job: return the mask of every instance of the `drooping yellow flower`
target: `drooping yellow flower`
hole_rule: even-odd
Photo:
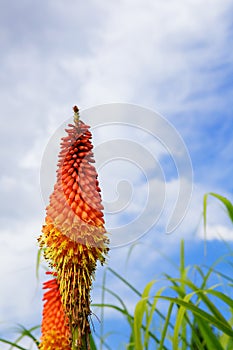
[[[90,326],[89,322],[90,310],[90,290],[98,259],[103,264],[107,250],[108,241],[104,224],[100,192],[94,163],[89,127],[79,120],[78,109],[75,105],[75,125],[69,124],[69,129],[65,129],[68,135],[62,139],[57,172],[57,180],[47,208],[45,223],[42,230],[42,234],[39,239],[40,245],[44,250],[44,255],[57,275],[61,297],[65,312],[68,318],[72,341],[72,349],[83,349],[83,343],[89,349],[89,342]]]

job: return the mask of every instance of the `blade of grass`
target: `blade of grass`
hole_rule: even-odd
[[[201,296],[201,301],[204,302],[211,312],[219,319],[226,324],[228,324],[227,320],[226,320],[222,314],[217,308],[210,300],[206,295],[206,292],[201,290],[189,280],[182,280],[175,278],[176,279],[171,279],[171,280],[183,282],[184,284],[188,286],[195,292],[193,295],[196,294]],[[177,287],[171,287],[175,290],[177,290]],[[191,293],[187,295],[191,295],[193,293]],[[216,295],[218,295],[217,293]]]
[[[138,295],[140,297],[143,295],[131,284],[123,277],[114,270],[112,268],[108,267],[107,270],[109,271],[119,279],[133,291],[134,291],[134,293]]]
[[[109,271],[120,280],[126,285],[137,295],[141,298],[142,296],[142,294],[131,284],[124,278],[114,270],[112,268],[108,267],[107,270]],[[165,321],[166,317],[158,310],[155,310],[159,317]],[[169,325],[173,330],[174,326],[173,325],[170,321]],[[151,307],[150,301],[148,299],[148,303]]]
[[[189,348],[193,349],[195,345],[195,349],[202,350],[206,350],[205,342],[205,340],[203,345],[203,340],[201,337],[202,335],[200,331],[198,321],[197,323],[198,318],[196,317],[194,317],[193,322],[194,323],[190,324],[190,327],[192,331],[191,340],[191,347]]]
[[[137,246],[142,244],[142,242],[137,242],[139,241],[132,243],[130,247],[129,248],[126,259],[125,264],[125,268],[126,270],[129,262],[129,260],[131,255],[135,247],[137,247]]]
[[[233,206],[231,202],[225,197],[215,193],[211,192],[208,194],[218,199],[225,207],[227,211],[228,215],[228,216],[232,222],[233,224]]]
[[[124,310],[117,306],[113,304],[100,304],[96,303],[91,306],[98,307],[106,307],[111,308],[119,312],[125,316],[126,314],[125,315],[125,310]],[[158,344],[159,344],[160,340],[151,332],[149,332],[151,338]],[[134,317],[132,315],[128,314],[127,317],[130,317],[132,321],[134,321]],[[146,328],[143,324],[142,327],[143,331],[147,330],[146,329]],[[168,350],[167,347],[164,346],[164,350]]]
[[[174,305],[175,304],[171,302],[169,306],[168,311],[167,313],[165,322],[161,336],[160,344],[159,345],[159,349],[157,350],[162,350],[163,348],[166,335],[168,328],[169,323],[172,312],[172,310]]]
[[[186,309],[190,311],[207,322],[214,325],[215,326],[220,330],[225,333],[232,337],[233,337],[233,332],[232,327],[228,324],[226,324],[217,318],[203,310],[191,303],[177,298],[163,296],[158,297],[161,299],[170,301],[175,303],[186,308]],[[190,294],[194,294],[194,291],[193,293]]]
[[[220,270],[213,269],[213,272],[217,274],[230,282],[232,282],[233,284],[233,278],[219,271]],[[203,266],[208,269],[209,269],[209,267],[205,265]]]
[[[165,289],[165,287],[161,287],[157,292],[154,298],[154,300],[151,307],[149,311],[148,319],[146,321],[146,327],[144,339],[144,349],[147,349],[149,345],[149,331],[154,314],[158,299],[158,295],[159,297]]]
[[[204,232],[204,236],[205,248],[204,246],[205,252],[205,256],[206,254],[206,248],[207,230],[207,201],[209,196],[211,196],[217,198],[225,207],[227,211],[228,216],[233,224],[233,206],[231,202],[225,197],[218,194],[217,193],[209,192],[210,193],[206,193],[203,198],[203,218]]]
[[[225,303],[229,305],[232,310],[233,308],[233,300],[225,294],[219,291],[214,290],[210,289],[206,290],[205,289],[204,293],[212,294],[213,295],[220,299]]]
[[[32,333],[35,330],[40,328],[40,326],[35,326],[29,329],[27,329],[23,326],[22,325],[18,325],[18,327],[16,329],[17,332],[22,334],[17,338],[18,339],[14,342],[17,343],[23,339],[25,337],[31,338],[36,345],[39,346],[39,342],[36,338]]]
[[[184,315],[187,309],[184,306],[180,305],[177,315],[175,324],[173,340],[173,350],[178,350],[179,346],[179,340],[180,328],[181,328],[184,317]],[[194,292],[185,296],[183,300],[185,302],[189,302],[191,298],[195,293],[196,292]],[[183,337],[182,331],[181,329],[181,333]],[[182,346],[183,348],[183,345]]]
[[[38,281],[39,278],[39,271],[41,260],[42,253],[42,249],[39,249],[37,254],[36,265],[36,277]]]
[[[187,276],[186,272],[185,263],[184,242],[184,241],[182,238],[180,245],[180,281],[181,279],[180,285],[179,287],[182,293],[185,293],[186,287],[184,280],[186,280],[186,276]],[[181,329],[182,346],[182,350],[186,350],[186,342],[182,340],[184,339],[187,340],[186,327],[186,323],[184,318],[181,325],[182,331]]]
[[[146,286],[142,294],[142,297],[136,305],[134,313],[134,329],[135,349],[138,350],[143,350],[141,335],[141,332],[143,323],[143,319],[144,315],[147,311],[147,303],[150,291],[155,282],[156,281],[152,280]]]
[[[102,341],[104,334],[104,308],[101,308],[101,313],[100,320],[101,318],[100,331],[100,350],[102,350],[103,346],[103,341]],[[103,274],[102,287],[101,299],[101,303],[104,304],[105,294],[106,275],[106,269]]]
[[[223,350],[225,350],[224,349],[219,341],[218,335],[217,337],[214,333],[214,332],[208,324],[201,319],[197,318],[197,320],[198,326],[202,335],[202,337],[204,340],[206,344],[208,349]]]
[[[111,290],[105,287],[105,289],[104,287],[105,291],[109,293],[109,294],[113,296],[118,300],[125,311],[126,315],[129,315],[129,313],[127,308],[123,300],[122,301],[122,297],[121,299],[118,294],[117,294]],[[132,329],[133,329],[133,323],[131,318],[127,318],[129,319],[127,320]],[[103,302],[102,304],[104,304]]]
[[[17,344],[7,340],[0,338],[0,342],[8,344],[15,348],[22,350],[27,350],[27,349],[22,347]]]
[[[206,248],[207,234],[206,230],[207,226],[207,205],[208,193],[204,195],[203,200],[203,217],[204,233],[204,254],[206,257]]]
[[[208,324],[201,319],[200,319],[198,323],[198,326],[201,331],[203,335],[203,339],[205,339],[209,349],[222,350],[224,350]],[[175,328],[174,332],[173,347],[174,350],[178,350],[179,342],[179,333],[180,327],[182,331],[182,324],[186,311],[186,307],[182,306],[179,309],[177,316]],[[186,302],[190,302],[191,297],[193,296],[195,292],[194,292],[185,296],[184,301]]]

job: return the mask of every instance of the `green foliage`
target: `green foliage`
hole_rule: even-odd
[[[124,316],[130,326],[131,332],[126,349],[134,350],[155,349],[194,350],[233,349],[233,339],[233,301],[230,296],[225,294],[225,288],[227,284],[231,288],[233,279],[217,270],[216,265],[225,258],[222,257],[210,267],[202,266],[185,266],[185,255],[184,242],[181,240],[179,275],[178,279],[163,273],[164,283],[167,287],[160,288],[156,293],[151,293],[151,288],[157,281],[148,282],[142,294],[127,280],[109,267],[107,272],[112,274],[132,292],[133,292],[140,298],[136,305],[132,314],[124,307],[117,306],[117,302],[121,298],[117,295],[116,304],[107,304],[103,303],[97,305],[102,308],[102,313],[105,308],[111,308],[116,310]],[[204,196],[203,203],[204,228],[206,233],[207,221],[207,200],[209,196],[215,197],[223,204],[230,219],[233,223],[233,206],[231,202],[224,197],[214,193],[209,193]],[[166,314],[162,314],[157,307],[158,301],[165,301],[169,303]],[[223,283],[219,284],[209,285],[211,279],[216,280],[220,275]],[[194,272],[197,276],[198,283],[193,283],[191,278]],[[161,326],[156,328],[152,327],[154,323]]]
[[[123,307],[117,306],[117,304],[94,304],[102,308],[111,308],[119,312],[126,318],[129,323],[131,331],[128,344],[125,348],[138,350],[151,349],[172,349],[176,350],[181,349],[206,349],[210,350],[215,349],[226,349],[231,347],[233,336],[232,324],[233,314],[233,300],[223,292],[218,290],[221,286],[218,284],[208,287],[208,280],[214,272],[211,267],[207,274],[209,278],[200,267],[193,267],[199,275],[199,285],[193,283],[188,274],[188,269],[184,264],[184,245],[181,241],[181,253],[180,278],[174,278],[165,274],[166,280],[171,285],[161,288],[152,295],[150,294],[152,286],[157,282],[153,280],[147,284],[142,294],[138,291],[127,281],[114,270],[108,268],[108,271],[116,276],[121,282],[125,282],[130,289],[141,296],[135,307],[133,314],[130,314],[125,305],[121,302]],[[159,314],[156,308],[158,301],[169,301],[168,312],[164,315]],[[157,320],[155,324],[160,324],[160,330],[155,332],[152,326],[152,320]],[[169,295],[176,295],[174,296],[161,295],[164,292]],[[230,315],[229,320],[224,314]],[[120,300],[118,295],[116,301]]]

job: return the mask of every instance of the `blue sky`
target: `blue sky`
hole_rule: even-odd
[[[139,0],[103,1],[49,1],[31,2],[27,0],[16,2],[2,0],[0,18],[1,68],[0,75],[1,129],[1,146],[0,151],[1,165],[0,188],[1,193],[0,268],[1,283],[0,292],[0,336],[5,335],[12,324],[20,323],[29,326],[41,321],[41,284],[35,279],[35,265],[37,250],[36,239],[39,235],[45,214],[40,181],[41,164],[46,146],[58,129],[72,114],[72,105],[77,104],[83,110],[92,110],[93,106],[114,103],[130,103],[157,112],[171,124],[184,140],[191,158],[193,170],[193,192],[188,212],[179,228],[169,236],[164,234],[168,216],[176,199],[178,182],[172,161],[165,162],[157,142],[154,146],[149,138],[144,138],[144,145],[157,154],[167,180],[166,185],[167,192],[164,211],[157,225],[140,240],[140,244],[134,248],[126,269],[125,263],[129,246],[111,250],[108,265],[117,269],[139,287],[165,270],[171,272],[171,266],[162,259],[159,251],[178,261],[179,243],[181,237],[186,238],[187,250],[187,262],[210,262],[225,250],[224,245],[216,239],[216,231],[224,232],[224,237],[231,245],[233,232],[222,210],[214,200],[209,205],[207,256],[204,256],[202,223],[201,219],[203,194],[209,191],[216,191],[232,199],[233,147],[233,127],[232,104],[233,97],[232,0],[207,0],[204,7],[200,0],[146,1]],[[132,175],[129,164],[116,168],[112,162],[100,172],[100,180],[103,185],[103,198],[105,202],[115,199],[117,181],[125,179],[134,186],[135,201],[126,210],[111,216],[111,226],[128,220],[143,206],[145,182]],[[99,131],[93,132],[93,142],[96,147],[120,135],[111,129]],[[131,133],[126,128],[120,131],[123,138],[139,143],[136,132]],[[134,302],[125,290],[120,290],[129,304]],[[147,259],[141,260],[142,250],[145,246]],[[110,279],[110,287],[117,288],[117,281]],[[98,271],[96,284],[100,283],[102,272]],[[108,182],[113,174],[115,183]],[[111,148],[106,151],[111,159]]]

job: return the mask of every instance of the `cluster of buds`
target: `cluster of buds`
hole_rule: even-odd
[[[75,105],[74,110],[74,125],[70,124],[66,130],[67,136],[62,138],[57,171],[57,180],[50,198],[50,202],[46,210],[46,218],[39,241],[40,246],[43,250],[45,259],[48,260],[53,276],[52,280],[44,284],[44,288],[49,290],[44,294],[44,305],[42,325],[42,334],[40,350],[73,350],[90,349],[89,341],[90,333],[90,292],[98,260],[103,265],[108,249],[108,240],[106,231],[104,227],[103,210],[96,170],[93,164],[94,163],[89,126],[85,125],[79,118],[79,110]]]

